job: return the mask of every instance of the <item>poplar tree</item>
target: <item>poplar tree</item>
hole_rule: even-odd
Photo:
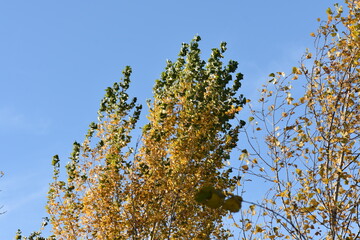
[[[232,121],[247,101],[239,92],[243,75],[236,72],[239,63],[231,60],[226,64],[222,63],[227,43],[221,43],[220,48],[213,48],[208,62],[201,59],[199,45],[200,37],[196,36],[189,44],[183,43],[178,58],[175,62],[168,61],[165,70],[154,86],[152,100],[148,102],[149,109],[148,122],[142,129],[141,140],[131,147],[131,135],[140,116],[141,106],[136,103],[136,99],[130,100],[127,91],[130,83],[131,67],[126,67],[123,80],[106,89],[106,94],[101,103],[98,122],[90,125],[89,131],[83,143],[74,142],[74,150],[66,167],[66,180],[61,172],[60,161],[57,155],[53,157],[54,179],[49,192],[47,207],[55,239],[228,239],[231,234],[223,227],[222,218],[231,211],[238,211],[241,205],[241,198],[231,193],[239,179],[231,174],[232,168],[226,167],[232,149],[236,146],[239,131],[245,123],[232,125]]]

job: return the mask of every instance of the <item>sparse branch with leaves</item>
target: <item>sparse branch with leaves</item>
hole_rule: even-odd
[[[360,88],[359,64],[360,54],[360,1],[346,1],[345,8],[335,5],[335,9],[327,9],[328,19],[322,23],[317,33],[311,34],[315,39],[315,54],[306,53],[300,63],[300,67],[294,67],[291,74],[287,76],[283,73],[270,74],[271,80],[263,88],[259,108],[254,107],[252,121],[254,131],[249,128],[247,132],[252,154],[249,158],[252,167],[248,173],[266,180],[270,189],[262,203],[258,214],[262,215],[265,222],[254,227],[243,228],[252,239],[274,239],[278,237],[292,239],[358,239],[360,235],[359,220],[359,191],[360,171],[359,156],[360,104],[359,100]],[[257,145],[252,135],[253,131],[258,136],[265,132],[265,143]],[[268,152],[261,151],[257,146],[263,146],[267,144]]]

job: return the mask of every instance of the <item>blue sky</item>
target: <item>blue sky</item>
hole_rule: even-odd
[[[151,96],[153,83],[164,69],[166,58],[175,60],[182,42],[188,42],[198,33],[202,38],[200,46],[203,51],[203,58],[207,59],[211,48],[218,47],[222,40],[228,43],[227,58],[239,61],[239,71],[245,75],[243,91],[248,98],[256,98],[257,90],[270,72],[287,71],[297,63],[305,49],[312,47],[313,39],[308,35],[318,27],[317,17],[325,18],[325,10],[336,1],[330,0],[304,0],[300,1],[278,0],[245,1],[241,0],[189,0],[175,1],[156,0],[152,1],[108,0],[104,1],[82,0],[71,1],[37,0],[0,1],[0,169],[6,173],[0,180],[0,203],[7,212],[0,216],[0,240],[12,239],[17,229],[21,228],[25,234],[38,229],[45,212],[46,195],[52,172],[51,159],[54,154],[59,154],[64,165],[75,141],[82,141],[89,123],[96,120],[96,113],[105,88],[120,79],[122,70],[127,64],[133,67],[131,95],[137,96],[142,103]]]

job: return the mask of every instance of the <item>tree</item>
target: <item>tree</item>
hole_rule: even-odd
[[[360,0],[345,0],[345,9],[337,4],[334,9],[327,9],[328,19],[323,23],[316,34],[311,34],[315,39],[315,53],[306,52],[299,67],[294,67],[292,73],[286,77],[284,73],[271,73],[269,83],[263,87],[260,100],[261,110],[253,109],[253,115],[250,119],[253,127],[246,130],[250,146],[250,150],[243,150],[243,157],[247,164],[243,171],[254,180],[261,179],[270,187],[262,202],[250,206],[238,223],[243,231],[243,239],[323,239],[360,239],[360,215],[359,211],[360,193],[360,147],[359,143],[360,117],[360,74]],[[264,152],[264,144],[258,144],[254,138],[260,141],[263,133],[268,152]]]
[[[249,119],[250,126],[244,128],[244,121],[237,119],[237,115],[247,101],[242,95],[238,95],[242,74],[236,72],[237,64],[234,60],[223,66],[222,58],[226,50],[226,44],[222,43],[219,49],[213,49],[208,62],[201,60],[198,45],[201,37],[195,37],[191,44],[183,44],[177,62],[168,61],[166,68],[155,85],[153,101],[149,101],[149,123],[142,128],[142,136],[138,142],[133,143],[131,136],[140,115],[141,106],[137,104],[135,99],[129,101],[127,91],[130,83],[131,67],[126,67],[122,81],[108,88],[100,106],[98,122],[91,124],[83,144],[74,143],[74,150],[66,167],[66,180],[62,174],[58,156],[53,157],[54,179],[49,192],[48,210],[55,239],[228,239],[232,234],[224,227],[223,218],[231,212],[237,212],[243,202],[251,205],[233,219],[240,232],[235,237],[239,239],[356,239],[360,237],[359,211],[360,155],[359,151],[360,107],[359,96],[360,0],[345,0],[345,8],[335,5],[335,9],[327,9],[328,19],[321,24],[317,33],[312,35],[315,39],[315,53],[306,52],[298,67],[294,67],[289,75],[279,72],[270,74],[270,80],[262,89],[259,104],[251,107],[252,115]],[[248,178],[268,189],[261,202],[253,203],[231,193],[239,185],[246,190]],[[241,131],[248,137],[248,147],[240,150],[241,167],[237,168],[234,161],[228,166],[231,151],[236,148]],[[242,171],[244,176],[234,175],[233,170]],[[40,236],[36,231],[34,237]]]
[[[144,126],[141,140],[131,149],[131,134],[139,118],[141,106],[136,104],[136,99],[129,101],[127,92],[130,82],[131,67],[126,67],[122,81],[107,89],[99,111],[99,122],[91,124],[83,144],[74,143],[74,150],[66,167],[67,180],[63,180],[60,171],[60,161],[57,155],[53,157],[54,179],[49,192],[47,208],[56,239],[208,239],[213,236],[217,239],[227,239],[231,234],[223,227],[222,218],[230,211],[238,211],[241,203],[241,197],[230,194],[240,179],[230,174],[233,168],[226,168],[226,162],[230,157],[230,153],[238,140],[238,133],[245,123],[242,121],[234,126],[230,123],[246,102],[245,98],[238,94],[242,74],[236,72],[238,63],[231,60],[223,67],[222,57],[226,50],[226,43],[221,43],[220,48],[214,48],[207,62],[201,60],[198,44],[201,38],[197,35],[190,44],[183,44],[176,62],[168,61],[165,70],[155,84],[153,101],[148,102],[150,109],[148,117],[149,123]]]

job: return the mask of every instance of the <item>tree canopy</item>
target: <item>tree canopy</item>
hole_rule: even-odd
[[[214,48],[207,62],[201,59],[198,45],[201,37],[197,36],[188,44],[184,43],[175,62],[168,61],[165,70],[155,84],[153,101],[148,102],[149,108],[148,123],[142,129],[142,136],[135,148],[130,148],[131,132],[139,118],[141,106],[136,104],[136,99],[129,100],[127,92],[130,82],[131,67],[126,67],[122,81],[108,88],[100,106],[98,123],[92,123],[85,140],[82,144],[74,143],[74,150],[71,156],[71,162],[66,165],[67,181],[61,180],[60,161],[56,155],[53,160],[54,178],[49,194],[48,210],[56,239],[208,239],[212,236],[219,238],[225,238],[230,234],[223,228],[222,219],[229,210],[239,211],[241,201],[230,194],[239,179],[230,175],[232,168],[224,169],[225,163],[230,157],[230,152],[237,145],[239,129],[243,127],[244,123],[232,125],[231,121],[247,101],[238,91],[241,85],[242,74],[236,72],[238,63],[232,60],[225,66],[222,61],[226,48],[226,43],[221,43],[220,48]],[[198,194],[207,187],[214,188],[210,196]],[[229,195],[224,209],[221,207],[226,195]],[[197,202],[194,197],[197,193],[199,197]]]
[[[198,35],[189,43],[183,43],[176,62],[168,61],[164,71],[156,82],[153,91],[153,99],[148,101],[148,123],[142,127],[142,134],[138,140],[132,140],[135,127],[140,117],[142,107],[135,98],[131,99],[127,92],[130,85],[131,67],[126,67],[121,81],[106,89],[106,93],[101,102],[97,121],[90,124],[88,133],[82,143],[76,142],[64,175],[58,155],[53,157],[54,176],[49,191],[47,208],[54,239],[228,239],[232,237],[239,239],[341,239],[354,240],[360,238],[360,221],[359,217],[360,187],[359,135],[360,125],[360,0],[345,0],[344,7],[336,4],[334,8],[327,9],[327,19],[321,21],[317,32],[311,34],[315,41],[315,52],[306,51],[298,66],[293,68],[291,73],[276,72],[269,75],[269,81],[262,87],[260,101],[245,105],[249,101],[240,93],[242,74],[237,72],[238,62],[231,60],[224,65],[225,43],[213,49],[207,61],[202,60],[199,45],[201,39]],[[248,179],[261,184],[268,189],[257,202],[252,202],[233,192],[247,191]],[[231,231],[223,224],[226,216],[232,219],[235,231]],[[247,124],[238,116],[247,109],[250,116]],[[231,160],[230,155],[235,148],[240,161]],[[30,239],[43,239],[37,231]],[[19,231],[18,239],[22,238]]]

